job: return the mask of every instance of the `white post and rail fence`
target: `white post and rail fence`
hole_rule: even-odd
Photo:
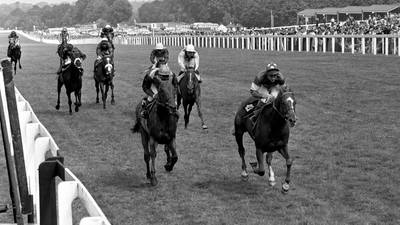
[[[171,46],[182,47],[188,44],[192,44],[199,48],[222,48],[241,49],[265,51],[301,52],[338,53],[365,54],[380,55],[395,55],[400,56],[400,34],[380,35],[279,35],[265,34],[263,35],[164,35],[122,36],[114,37],[114,43],[124,45],[154,45],[159,42],[163,43],[166,46]],[[19,31],[19,33],[33,40],[45,43],[54,44],[58,44],[57,40],[31,33],[29,34]],[[70,41],[73,44],[97,44],[101,38],[77,38]]]
[[[211,36],[172,35],[164,36],[133,36],[117,37],[113,40],[116,44],[131,45],[154,45],[159,42],[167,46],[184,46],[190,43],[201,48],[222,48],[241,49],[267,51],[298,52],[342,53],[362,54],[385,55],[396,55],[400,56],[400,35],[233,35],[229,36],[225,35],[219,36],[209,35]]]
[[[73,225],[73,200],[79,199],[89,215],[80,220],[80,225],[111,225],[107,218],[83,184],[63,163],[65,159],[58,154],[59,148],[48,131],[38,119],[31,106],[14,86],[10,59],[5,59],[0,62],[0,113],[2,136],[10,188],[10,195],[11,203],[0,207],[0,213],[12,208],[14,219],[14,224],[21,225],[25,224],[46,225]]]

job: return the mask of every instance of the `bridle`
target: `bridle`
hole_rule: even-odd
[[[285,120],[288,121],[288,118],[281,113],[275,105],[275,99],[272,104],[273,108],[278,114],[279,115]],[[293,92],[286,92],[281,94],[281,98],[283,98],[283,96],[289,94],[293,94]],[[290,105],[290,110],[296,111],[295,110],[293,105],[293,101]]]

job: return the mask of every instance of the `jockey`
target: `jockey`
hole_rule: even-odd
[[[11,50],[16,47],[20,47],[19,38],[19,37],[15,31],[13,31],[9,34],[8,39],[9,37],[9,44],[7,52],[7,56],[10,57],[11,57]]]
[[[94,63],[94,71],[96,72],[97,67],[98,63],[100,63],[102,59],[105,55],[109,55],[111,57],[112,65],[113,63],[113,49],[112,45],[107,38],[108,37],[103,37],[102,39],[97,46],[96,51],[97,57]]]
[[[60,43],[58,46],[57,52],[61,51],[64,52],[68,51],[68,48],[70,52],[71,51],[73,47],[72,44],[70,44],[68,43],[69,39],[69,34],[67,28],[63,27],[65,28],[62,28],[61,32],[59,35],[58,39]],[[61,74],[62,70],[62,67],[70,63],[70,59],[67,57],[64,57],[60,58],[60,64],[57,74]]]
[[[8,37],[9,39],[9,44],[13,46],[17,46],[21,45],[19,43],[19,37],[15,31],[11,31],[11,32]]]
[[[150,73],[145,75],[142,85],[142,88],[144,92],[145,92],[147,96],[143,99],[142,103],[142,107],[143,111],[142,112],[142,116],[146,118],[148,116],[147,107],[148,104],[153,101],[158,92],[153,82],[154,82],[154,77],[158,75],[169,75],[169,76],[173,75],[173,74],[167,65],[161,63],[160,68],[156,68],[152,69]]]
[[[106,37],[111,44],[112,46],[113,51],[115,48],[113,42],[114,35],[114,31],[112,27],[111,26],[107,24],[102,30],[101,33],[101,38]]]
[[[264,105],[272,103],[277,96],[279,92],[277,89],[278,85],[284,85],[285,81],[276,64],[272,62],[266,65],[266,70],[259,73],[255,78],[251,85],[250,89],[251,97],[245,102],[250,103],[256,101],[254,100],[259,100],[254,110],[254,114],[251,118],[254,122],[258,115],[261,110],[258,110]],[[247,104],[246,108],[250,106]]]
[[[184,49],[182,49],[178,55],[178,63],[181,69],[177,78],[179,83],[182,78],[184,75],[185,70],[186,72],[186,68],[194,68],[195,70],[195,74],[200,84],[201,82],[201,78],[198,70],[199,64],[199,55],[195,48],[192,44],[188,44]]]
[[[152,51],[150,55],[150,60],[153,65],[152,65],[151,69],[157,68],[161,65],[159,64],[167,64],[169,57],[169,53],[167,49],[165,48],[164,47],[162,43],[157,43],[155,47]]]
[[[69,34],[67,28],[63,27],[65,28],[62,28],[61,32],[58,38],[59,42],[63,45],[67,44],[69,40]]]

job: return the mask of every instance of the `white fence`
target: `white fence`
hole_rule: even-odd
[[[243,35],[221,36],[191,36],[169,35],[167,36],[132,36],[118,37],[113,41],[117,44],[130,45],[154,45],[159,42],[167,46],[184,46],[188,44],[192,44],[201,48],[224,48],[241,49],[271,51],[312,52],[350,53],[355,54],[396,55],[400,56],[400,35]]]
[[[39,168],[42,163],[46,161],[46,158],[59,156],[58,152],[59,148],[50,134],[47,130],[41,123],[33,111],[31,106],[15,87],[15,93],[17,105],[24,156],[26,172],[28,183],[28,191],[33,197],[33,212],[35,224],[41,224],[40,199]],[[72,225],[72,203],[74,199],[79,198],[87,210],[89,217],[84,218],[80,221],[80,225],[110,225],[110,223],[93,198],[78,178],[67,168],[63,168],[65,171],[65,180],[58,183],[57,204],[57,225]],[[8,117],[7,100],[5,96],[5,90],[2,70],[0,67],[0,88],[3,105],[6,117]],[[9,119],[6,119],[6,124],[8,131],[10,128]],[[10,143],[12,142],[11,132],[7,132]],[[41,193],[42,195],[49,193]],[[13,148],[11,148],[13,154]]]

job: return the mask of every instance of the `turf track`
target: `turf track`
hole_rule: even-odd
[[[84,63],[85,69],[81,111],[69,117],[66,97],[63,90],[60,112],[55,110],[56,98],[56,72],[58,64],[55,45],[38,44],[21,37],[23,70],[18,70],[15,79],[16,86],[31,104],[36,114],[56,140],[65,159],[65,164],[82,180],[113,224],[400,224],[400,191],[399,154],[400,122],[398,118],[400,110],[400,70],[398,57],[366,56],[345,54],[285,53],[222,49],[199,49],[201,60],[200,70],[204,80],[202,87],[203,111],[209,130],[203,132],[195,110],[187,130],[183,130],[183,117],[179,121],[177,148],[180,157],[174,171],[169,174],[162,169],[166,158],[160,146],[157,158],[157,174],[160,186],[150,188],[145,181],[145,167],[139,135],[129,132],[133,122],[133,108],[143,95],[141,90],[142,72],[149,63],[150,46],[116,46],[116,105],[103,110],[100,104],[95,104],[95,91],[91,73],[95,54],[95,45],[80,45],[80,49],[89,56]],[[251,174],[249,181],[243,182],[240,178],[240,161],[234,139],[230,134],[233,117],[239,103],[248,96],[249,85],[255,75],[269,61],[277,62],[296,94],[299,122],[292,132],[290,142],[290,155],[295,158],[290,193],[286,195],[280,194],[280,183],[283,179],[285,170],[283,158],[276,153],[272,164],[279,181],[277,187],[268,187],[267,178]],[[0,152],[0,167],[3,172],[0,178],[0,204],[9,203],[7,178],[5,171],[4,154]],[[255,161],[254,147],[246,135],[247,162]],[[170,67],[177,72],[176,58],[179,48],[170,48]],[[5,35],[0,35],[0,55],[6,56],[7,40]],[[0,221],[10,222],[10,214],[1,214]]]

